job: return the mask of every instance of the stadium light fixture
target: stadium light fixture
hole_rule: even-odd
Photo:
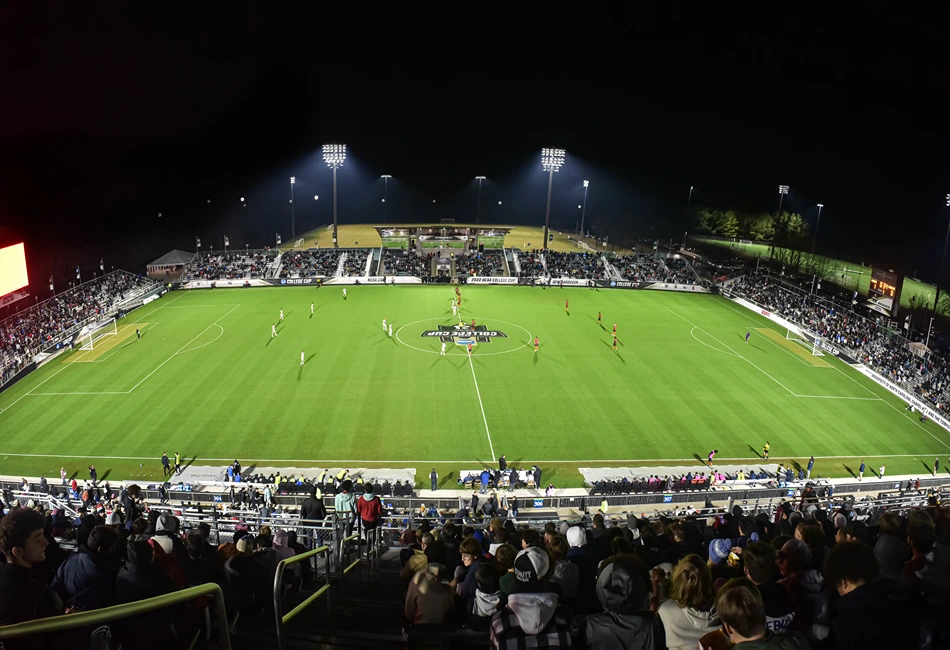
[[[580,233],[583,237],[584,231],[584,224],[586,213],[586,203],[589,185],[589,180],[583,180],[584,194],[584,200],[582,206],[578,206],[582,208],[582,214],[580,226]]]
[[[946,261],[947,246],[950,241],[950,220],[948,220],[948,226],[943,253],[941,260],[940,270],[937,278],[935,296],[932,310],[935,317],[939,299],[941,282],[943,278],[945,259]],[[946,194],[946,205],[950,208],[950,194]]]
[[[383,222],[386,223],[388,218],[388,207],[387,203],[388,193],[388,180],[393,177],[388,174],[384,174],[380,176],[384,181],[384,196],[382,200],[384,207],[384,218]]]
[[[818,230],[820,223],[821,210],[825,205],[821,203],[817,203],[818,211],[818,216],[817,216],[815,232],[813,239],[812,254],[814,254],[817,238]]]
[[[689,189],[685,222],[684,225],[684,235],[682,244],[681,248],[685,250],[686,246],[688,237],[689,217],[691,202],[692,194],[694,190],[694,186],[692,184]]]
[[[318,200],[318,195],[314,195],[314,200]]]
[[[295,236],[295,211],[293,203],[294,195],[295,176],[290,176],[290,190],[291,196],[290,200],[292,221],[292,238],[296,237]]]
[[[542,148],[541,153],[542,167],[544,171],[548,172],[549,178],[546,209],[544,235],[543,250],[547,250],[548,244],[552,186],[553,186],[553,174],[558,171],[565,161],[566,153],[565,149],[553,148]]]
[[[323,154],[323,159],[332,170],[333,176],[333,242],[334,248],[338,247],[338,229],[337,206],[337,169],[344,163],[346,156],[346,144],[324,144],[322,148]]]
[[[482,181],[486,180],[486,176],[476,176],[475,178],[478,182],[478,194],[477,205],[476,220],[476,224],[478,224],[480,219],[480,205],[481,193]]]
[[[789,186],[785,185],[779,185],[778,188],[779,197],[780,197],[778,210],[777,219],[780,218],[783,200],[784,196],[788,193]]]

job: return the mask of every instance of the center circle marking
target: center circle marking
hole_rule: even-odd
[[[437,354],[441,354],[435,350],[423,349],[407,343],[400,338],[400,333],[406,328],[421,323],[436,321],[445,322],[444,318],[435,317],[414,321],[402,326],[396,331],[395,336],[396,340],[401,344],[412,349],[426,353]],[[488,356],[505,354],[517,351],[529,345],[531,340],[531,333],[526,329],[516,324],[500,320],[493,320],[492,322],[502,323],[519,329],[527,334],[527,339],[521,346],[507,351],[495,352],[478,353],[478,356]],[[478,317],[474,317],[478,321],[482,320]]]

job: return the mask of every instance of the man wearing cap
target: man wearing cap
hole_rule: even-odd
[[[524,647],[571,647],[570,624],[568,617],[558,611],[559,599],[557,594],[548,590],[546,579],[550,566],[548,554],[538,547],[528,547],[517,554],[514,564],[514,583],[505,608],[493,616],[490,633],[490,647],[494,650],[517,650]]]

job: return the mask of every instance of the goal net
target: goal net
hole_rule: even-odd
[[[115,317],[108,320],[90,324],[84,327],[80,335],[81,347],[82,350],[92,350],[100,339],[104,337],[117,334],[117,327]]]
[[[817,356],[824,356],[822,339],[804,331],[788,328],[786,339],[799,344],[811,351],[812,355]]]

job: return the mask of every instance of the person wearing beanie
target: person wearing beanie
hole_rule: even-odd
[[[547,589],[546,578],[551,566],[547,553],[538,547],[528,547],[519,552],[515,558],[514,569],[515,580],[505,608],[493,616],[490,631],[490,646],[493,650],[512,649],[527,647],[571,647],[570,622],[565,612],[559,610],[559,596]]]
[[[712,540],[709,544],[708,550],[709,560],[711,563],[716,565],[723,564],[731,551],[733,545],[731,540],[726,538],[718,538]]]
[[[246,534],[235,543],[237,554],[225,563],[225,575],[236,574],[242,586],[250,593],[257,608],[273,609],[273,587],[274,575],[256,556],[255,549],[257,545],[254,535]]]
[[[582,631],[587,647],[606,650],[649,649],[661,648],[664,640],[663,630],[655,616],[649,610],[650,579],[646,566],[638,560],[628,556],[609,560],[602,569],[596,585],[597,596],[603,608],[603,612],[586,617]]]
[[[577,596],[579,601],[587,604],[587,609],[596,607],[596,596],[595,589],[598,561],[587,546],[587,538],[585,529],[579,525],[568,528],[566,537],[570,547],[568,553],[567,559],[578,568],[578,592]]]

